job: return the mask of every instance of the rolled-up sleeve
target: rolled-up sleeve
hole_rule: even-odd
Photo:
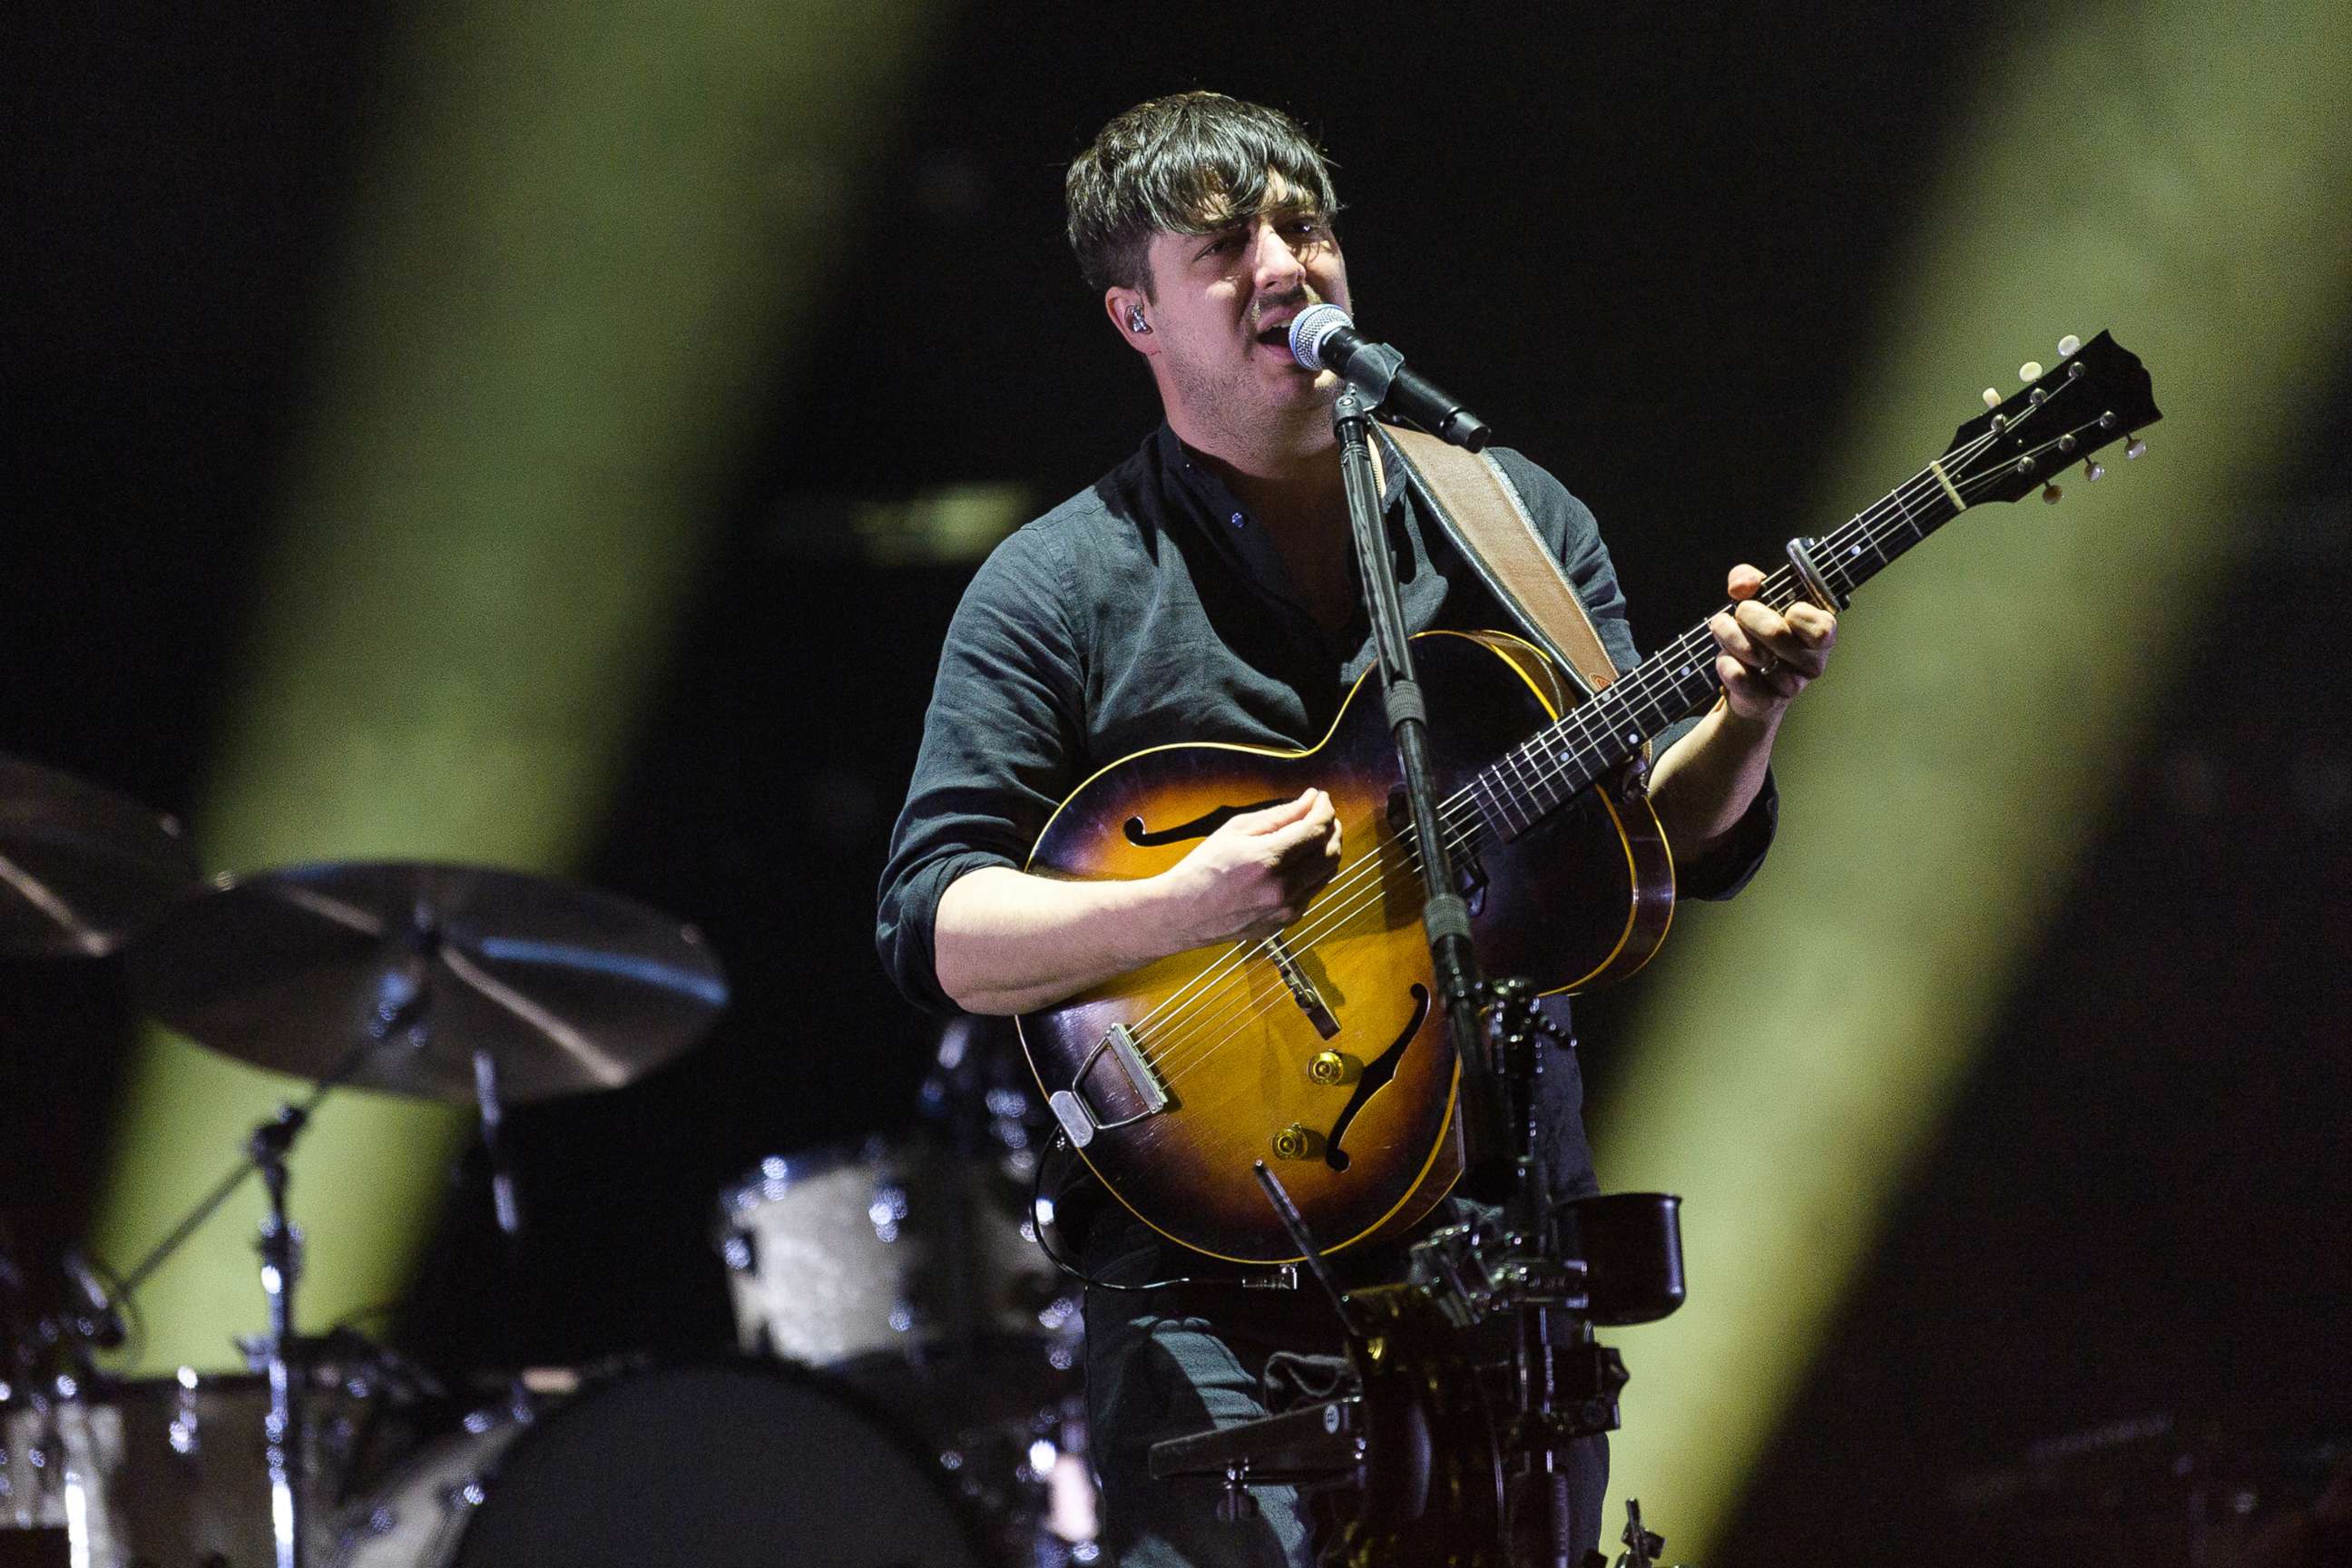
[[[984,865],[1022,866],[1055,807],[1075,784],[1075,760],[1083,754],[1080,654],[1069,616],[1073,603],[1067,554],[1045,519],[1013,534],[992,552],[970,584],[948,630],[907,799],[897,820],[878,891],[876,946],[883,965],[902,994],[918,1005],[942,1014],[956,1009],[937,979],[934,931],[940,898],[955,879]]]

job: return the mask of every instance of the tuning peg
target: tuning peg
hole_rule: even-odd
[[[1996,388],[1987,387],[1981,395],[1987,409],[1998,408],[2001,401],[2000,395]]]
[[[2125,454],[2126,460],[2135,460],[2143,456],[2147,449],[2147,444],[2145,440],[2135,436],[2129,438]]]
[[[2047,503],[2054,504],[2061,500],[2063,492],[2060,486],[2053,481],[2046,484],[2042,492],[2042,499]]]
[[[2086,459],[2084,468],[2084,476],[2088,482],[2096,482],[2102,479],[2106,471],[2102,464],[2094,459]]]
[[[2030,383],[2039,379],[2042,374],[2042,368],[2039,363],[2029,361],[2020,367],[2019,375],[2021,382]]]
[[[2057,346],[2059,354],[2062,359],[2072,357],[2081,347],[2081,341],[2077,335],[2070,333],[2061,338]]]

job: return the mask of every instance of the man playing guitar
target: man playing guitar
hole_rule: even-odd
[[[1158,875],[1096,881],[1034,874],[1023,868],[1057,804],[1106,765],[1152,747],[1211,741],[1288,753],[1315,748],[1371,658],[1330,418],[1338,378],[1299,367],[1285,342],[1288,322],[1313,303],[1350,303],[1331,179],[1315,144],[1280,112],[1199,91],[1144,103],[1112,121],[1067,174],[1069,238],[1116,336],[1144,359],[1166,419],[1119,468],[1006,540],[975,574],[948,634],[919,759],[881,886],[877,946],[897,984],[921,1005],[1017,1015],[1054,1006],[1175,953],[1283,931],[1357,855],[1326,788],[1228,816]],[[1084,1229],[1080,1258],[1094,1278],[1126,1286],[1180,1273],[1198,1282],[1142,1295],[1090,1288],[1086,1300],[1093,1447],[1115,1561],[1129,1564],[1311,1563],[1314,1526],[1295,1495],[1266,1488],[1258,1518],[1235,1525],[1213,1518],[1214,1487],[1147,1479],[1144,1456],[1153,1441],[1265,1414],[1259,1373],[1276,1352],[1334,1349],[1338,1331],[1320,1300],[1238,1288],[1118,1206],[1105,1204]],[[1824,668],[1837,630],[1832,614],[1808,603],[1778,614],[1756,598],[1764,574],[1742,564],[1728,575],[1733,611],[1713,618],[1723,700],[1660,738],[1649,798],[1673,850],[1680,897],[1727,897],[1761,861],[1778,805],[1767,764],[1787,706]],[[1385,515],[1412,629],[1504,627],[1510,620],[1432,521],[1393,444],[1382,439]],[[1591,514],[1548,474],[1514,452],[1494,454],[1622,670],[1636,662],[1623,601]],[[1550,1163],[1566,1197],[1595,1190],[1572,1054],[1545,1076]],[[1570,1465],[1580,1552],[1597,1542],[1606,1451],[1596,1438]],[[1360,1281],[1400,1268],[1391,1237],[1339,1256]]]

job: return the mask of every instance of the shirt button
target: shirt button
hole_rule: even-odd
[[[1246,523],[1245,514],[1240,511],[1234,511],[1230,518],[1231,524],[1237,529],[1244,527]]]

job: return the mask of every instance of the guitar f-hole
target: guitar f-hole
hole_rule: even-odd
[[[1391,1045],[1363,1068],[1349,1100],[1336,1120],[1325,1142],[1324,1160],[1334,1172],[1345,1172],[1351,1160],[1341,1145],[1346,1131],[1372,1095],[1393,1079],[1401,1057],[1429,1015],[1431,994],[1426,986],[1417,983],[1410,988],[1415,1004],[1412,1016]]]
[[[1236,805],[1220,805],[1189,821],[1160,829],[1148,828],[1141,816],[1130,816],[1122,825],[1122,834],[1129,843],[1139,847],[1155,847],[1189,839],[1206,837],[1234,816],[1286,803],[1276,799]]]

